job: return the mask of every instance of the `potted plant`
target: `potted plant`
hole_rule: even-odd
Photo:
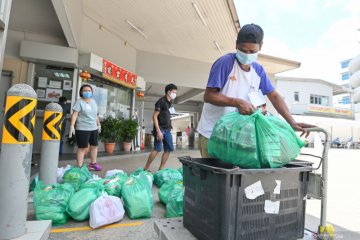
[[[128,120],[122,120],[121,123],[121,128],[120,133],[124,151],[130,151],[131,147],[131,143],[134,138],[135,138],[137,133],[138,123],[136,120],[130,119],[126,119]]]
[[[114,152],[115,144],[116,142],[120,141],[121,137],[120,133],[120,129],[121,121],[118,119],[108,116],[101,121],[101,132],[99,136],[100,140],[104,143],[105,147],[105,152],[110,153]]]

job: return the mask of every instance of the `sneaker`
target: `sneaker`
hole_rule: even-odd
[[[98,163],[94,163],[93,165],[93,163],[89,163],[88,166],[89,170],[96,171],[101,171],[102,169],[102,168]]]

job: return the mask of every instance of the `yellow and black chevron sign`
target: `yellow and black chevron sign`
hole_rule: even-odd
[[[37,102],[37,100],[33,98],[28,98],[20,96],[7,96],[6,101],[5,112],[5,116],[3,130],[3,134],[2,143],[13,144],[33,144],[33,132],[35,124],[35,109]]]
[[[62,112],[46,111],[45,110],[44,117],[44,123],[42,135],[42,140],[60,140],[60,134],[62,122],[61,120],[62,118]]]

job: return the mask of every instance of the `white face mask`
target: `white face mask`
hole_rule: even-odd
[[[173,101],[176,97],[176,93],[172,93],[174,92],[170,93],[170,97]]]

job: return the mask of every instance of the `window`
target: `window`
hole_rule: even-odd
[[[69,105],[72,98],[73,78],[74,73],[74,69],[70,68],[40,64],[35,64],[34,88],[37,94],[38,99],[37,108],[39,110],[44,110],[46,105],[51,102],[58,102],[59,97],[63,96],[68,99]]]
[[[339,64],[341,64],[341,67],[342,69],[347,68],[351,60],[351,59],[343,61]]]
[[[342,76],[342,80],[344,81],[349,79],[350,75],[350,73],[349,72],[346,72],[341,74]]]
[[[315,95],[311,94],[310,99],[310,103],[313,104],[328,106],[329,104],[329,98],[330,97],[324,96]]]
[[[295,102],[299,102],[299,92],[294,92],[294,100]]]
[[[342,99],[342,104],[350,104],[350,96],[344,96]]]
[[[91,84],[93,87],[94,96],[93,97],[97,103],[99,108],[99,117],[111,116],[115,118],[123,118],[128,119],[130,116],[130,108],[131,102],[132,90],[123,86],[101,78],[94,75],[93,74],[92,79],[90,79],[87,84]]]

